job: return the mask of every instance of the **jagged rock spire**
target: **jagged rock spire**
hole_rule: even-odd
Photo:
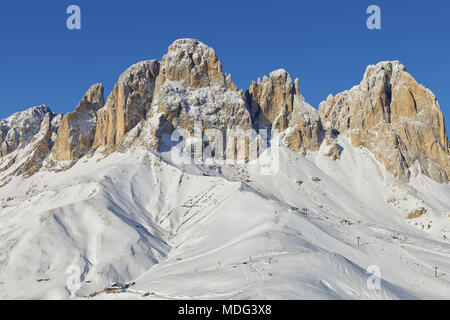
[[[246,97],[252,117],[253,126],[258,130],[262,128],[270,128],[279,130],[282,134],[282,138],[288,147],[295,151],[304,153],[308,150],[316,150],[319,148],[323,134],[319,115],[315,109],[308,104],[300,93],[299,86],[299,80],[292,81],[290,76],[283,68],[270,73],[270,77],[264,76],[262,81],[253,82],[246,93]]]
[[[249,89],[246,93],[247,100],[251,111],[252,119],[253,123],[261,127],[272,127],[274,122],[277,120],[277,126],[283,131],[288,125],[288,115],[293,112],[294,97],[297,96],[301,98],[298,86],[298,78],[293,83],[289,75],[283,68],[270,73],[270,77],[264,76],[262,82],[259,78],[257,82],[252,82]]]
[[[53,159],[57,161],[71,161],[79,158],[89,151],[94,141],[94,137],[96,129],[97,115],[97,111],[104,106],[104,88],[102,84],[95,84],[86,93],[76,108],[74,112],[69,113],[63,117],[61,124],[59,127],[57,137],[52,151]]]
[[[120,144],[125,135],[141,121],[145,119],[152,102],[156,78],[159,73],[160,63],[156,60],[150,60],[138,63],[132,66],[121,75],[118,82],[115,86],[113,91],[108,98],[105,106],[99,110],[97,115],[98,119],[93,146],[94,150],[101,148],[107,153],[113,152]]]

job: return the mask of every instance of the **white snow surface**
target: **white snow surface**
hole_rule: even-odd
[[[368,151],[353,148],[344,138],[340,143],[344,149],[340,160],[334,161],[325,156],[323,149],[304,157],[282,147],[280,153],[280,167],[277,175],[261,175],[257,166],[209,168],[200,166],[178,167],[164,159],[168,156],[141,149],[135,149],[126,153],[115,153],[105,158],[97,154],[90,158],[83,158],[71,169],[60,173],[42,171],[27,179],[16,177],[0,189],[0,299],[70,299],[67,268],[72,265],[80,267],[81,289],[76,292],[77,299],[444,299],[450,298],[450,243],[443,236],[450,237],[450,186],[439,184],[421,175],[414,177],[409,185],[395,181]],[[381,267],[381,290],[369,290],[367,268],[373,265]],[[102,289],[116,283],[136,283],[121,293],[107,293]],[[424,216],[413,220],[405,219],[408,213],[421,207],[428,209]],[[434,277],[434,266],[439,266],[438,278]]]

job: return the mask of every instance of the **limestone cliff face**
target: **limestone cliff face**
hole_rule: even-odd
[[[155,80],[159,73],[159,62],[156,60],[150,60],[141,62],[132,66],[121,75],[118,82],[115,86],[113,91],[108,98],[105,106],[97,112],[98,117],[94,142],[93,147],[94,150],[101,148],[108,154],[116,150],[126,133],[135,127],[140,121],[145,119],[152,102],[155,85]]]
[[[262,82],[259,78],[257,82],[253,82],[246,93],[246,97],[250,108],[253,122],[257,127],[270,127],[284,131],[289,125],[288,116],[293,113],[294,97],[301,97],[299,91],[298,79],[293,83],[288,73],[285,70],[282,69],[271,72],[270,77],[264,76]]]
[[[294,98],[294,108],[289,120],[289,125],[287,130],[283,134],[284,139],[287,143],[287,146],[293,150],[304,154],[308,151],[314,151],[318,150],[322,142],[325,133],[322,127],[321,121],[316,109],[312,107],[303,99],[297,96]]]
[[[102,84],[96,84],[90,88],[84,96],[74,112],[69,113],[65,115],[59,127],[56,140],[52,151],[53,159],[57,161],[72,161],[80,158],[89,151],[94,141],[96,129],[97,117],[97,111],[104,106],[104,88]]]
[[[151,111],[147,117],[147,121],[142,129],[141,142],[157,150],[161,149],[164,135],[169,135],[176,130],[185,130],[191,134],[193,133],[195,124],[200,124],[203,130],[216,129],[221,131],[226,137],[226,130],[236,128],[251,129],[251,119],[242,93],[237,90],[230,77],[222,72],[222,64],[217,58],[214,50],[196,39],[181,39],[174,42],[169,48],[168,52],[161,60],[160,73],[157,79]]]
[[[416,82],[399,61],[383,62],[368,67],[361,83],[350,90],[339,94],[334,97],[330,96],[319,106],[319,112],[326,128],[336,130],[350,137],[353,145],[365,147],[374,153],[377,159],[383,163],[386,169],[396,177],[404,181],[409,180],[412,170],[419,170],[424,174],[437,181],[443,183],[448,182],[450,177],[450,156],[443,116],[436,98],[431,91]]]
[[[304,153],[308,150],[316,150],[319,148],[323,134],[320,118],[316,110],[309,105],[301,95],[299,89],[299,82],[297,78],[293,83],[289,74],[285,70],[281,69],[271,73],[269,77],[264,76],[262,81],[253,82],[246,93],[246,97],[251,114],[253,124],[257,129],[268,128],[276,129],[283,133],[282,137],[287,146],[293,150],[299,152]]]

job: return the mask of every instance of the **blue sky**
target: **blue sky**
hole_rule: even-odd
[[[450,126],[450,89],[449,85],[450,57],[450,2],[446,0],[421,1],[379,0],[351,0],[277,1],[230,0],[156,1],[146,0],[109,1],[97,0],[49,0],[33,0],[0,1],[0,118],[35,105],[46,104],[55,112],[67,112],[73,110],[90,85],[99,82],[104,83],[107,96],[120,74],[129,66],[139,61],[154,58],[160,59],[175,39],[185,37],[197,38],[214,48],[224,65],[224,71],[231,74],[238,87],[245,90],[251,82],[275,69],[284,68],[294,77],[299,77],[302,95],[315,107],[331,93],[336,94],[360,82],[366,66],[384,60],[400,60],[414,77],[437,95],[446,119],[447,133]],[[82,13],[82,30],[72,32],[66,28],[66,8],[72,4],[80,6]],[[368,30],[366,26],[366,8],[372,4],[380,5],[382,12],[382,30]]]

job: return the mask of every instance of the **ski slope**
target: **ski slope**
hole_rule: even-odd
[[[27,179],[17,177],[0,189],[0,299],[70,299],[71,291],[68,287],[67,267],[74,265],[80,268],[81,287],[74,297],[79,299],[450,299],[450,241],[443,236],[450,237],[450,186],[439,184],[421,175],[416,175],[409,184],[400,183],[391,177],[368,151],[353,148],[343,137],[340,143],[344,149],[340,160],[332,161],[323,149],[304,157],[281,147],[279,172],[275,175],[261,175],[257,165],[218,168],[195,166],[176,167],[166,155],[136,148],[125,153],[115,153],[105,158],[99,154],[83,159],[70,169],[59,173],[42,171]],[[381,289],[369,290],[367,267],[377,265],[381,271]],[[103,291],[114,283],[135,283],[122,292],[114,293]],[[426,208],[426,214],[416,219],[407,219],[407,214],[420,207]],[[438,277],[434,277],[434,266],[439,266]]]

